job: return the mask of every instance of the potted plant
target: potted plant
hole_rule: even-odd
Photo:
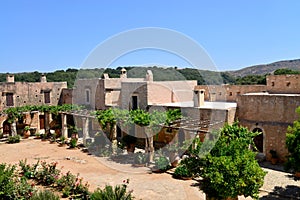
[[[60,139],[60,145],[58,146],[65,146],[66,144],[66,137],[65,136],[61,136]]]
[[[54,144],[56,141],[56,134],[54,132],[51,136],[50,141],[51,144]]]
[[[271,162],[273,165],[277,164],[278,160],[279,159],[276,151],[274,150],[270,150],[271,158]]]
[[[23,130],[23,136],[24,138],[28,138],[30,135],[30,126],[25,126]]]
[[[75,138],[71,138],[70,143],[70,148],[73,149],[77,147],[77,139]]]
[[[298,120],[294,121],[294,122],[293,126],[289,126],[287,130],[286,139],[286,146],[288,150],[289,154],[287,158],[287,162],[285,164],[285,169],[289,171],[293,172],[296,177],[300,177],[300,118]],[[300,117],[300,107],[299,106],[296,110]]]
[[[259,189],[263,184],[266,172],[262,170],[258,163],[255,159],[256,153],[249,149],[249,145],[254,145],[253,138],[260,133],[249,132],[246,128],[239,126],[237,122],[232,125],[226,125],[219,131],[220,137],[213,138],[216,142],[212,150],[203,158],[199,172],[200,176],[203,178],[201,186],[202,190],[206,193],[206,199],[224,199],[238,199],[239,195],[249,196],[255,199],[258,199]]]
[[[180,179],[187,180],[192,179],[193,176],[191,172],[185,164],[181,164],[177,166],[174,172],[173,176],[177,178],[182,178]]]
[[[35,139],[40,139],[41,138],[41,134],[38,132],[39,133],[35,133]]]
[[[140,151],[134,154],[134,166],[138,167],[143,166],[145,166],[147,161],[147,157],[145,153],[143,153]]]
[[[167,157],[162,155],[159,156],[154,159],[155,164],[153,168],[152,169],[153,172],[158,172],[158,173],[167,171],[170,167],[170,163]]]
[[[137,140],[137,138],[131,135],[128,134],[126,135],[122,138],[122,140],[125,144],[127,148],[127,152],[133,153],[135,149],[135,145]]]

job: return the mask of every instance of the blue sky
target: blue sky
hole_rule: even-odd
[[[255,0],[249,1],[182,1],[153,1],[130,0],[126,1],[74,0],[47,0],[43,1],[35,0],[1,0],[0,5],[0,73],[13,72],[36,71],[47,72],[60,69],[79,68],[93,49],[108,38],[121,32],[136,28],[149,27],[160,27],[175,30],[191,38],[204,48],[214,62],[218,70],[227,70],[238,69],[252,65],[272,62],[282,60],[299,58],[300,48],[300,1]],[[174,55],[160,51],[152,50],[146,50],[125,55],[114,61],[110,67],[154,64],[187,67],[188,63]]]

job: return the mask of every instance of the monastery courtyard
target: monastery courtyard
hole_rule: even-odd
[[[26,158],[28,163],[36,163],[39,159],[48,163],[54,162],[58,162],[58,169],[60,169],[65,173],[69,171],[74,174],[79,173],[83,180],[89,182],[91,191],[98,187],[102,188],[107,184],[113,185],[122,184],[124,180],[129,179],[129,190],[133,190],[133,194],[137,199],[150,200],[154,199],[159,200],[176,200],[185,199],[194,200],[205,199],[205,194],[198,188],[196,180],[180,180],[172,178],[172,169],[165,173],[152,173],[148,167],[134,167],[130,164],[122,164],[112,161],[105,157],[98,157],[82,152],[82,148],[73,150],[66,147],[58,147],[58,143],[52,144],[47,141],[43,141],[30,138],[15,144],[8,144],[4,142],[0,142],[0,158],[2,163],[18,164],[18,161]],[[268,168],[264,168],[268,173],[265,178],[265,183],[261,190],[260,195],[262,200],[279,199],[299,199],[300,191],[299,193],[300,181],[294,180],[290,175],[279,170],[272,170]],[[274,191],[281,195],[274,197]],[[290,196],[293,193],[296,197],[294,198]],[[245,199],[243,196],[238,199]],[[252,199],[248,197],[247,199]]]

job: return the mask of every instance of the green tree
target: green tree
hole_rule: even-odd
[[[286,139],[286,145],[288,149],[289,153],[287,162],[285,164],[285,169],[287,170],[291,170],[294,172],[300,172],[300,117],[299,118],[299,119],[295,121],[294,122],[293,126],[289,126],[287,130]],[[300,116],[300,108],[299,106],[296,110],[296,111],[299,115]]]
[[[278,69],[274,71],[274,75],[278,75],[293,74],[300,74],[300,71],[298,71],[290,69],[284,69],[286,68],[282,69]]]

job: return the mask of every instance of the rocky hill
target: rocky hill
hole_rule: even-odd
[[[268,64],[264,64],[247,67],[239,70],[233,71],[229,71],[230,74],[234,76],[240,76],[242,77],[248,75],[264,75],[269,73],[273,73],[275,70],[280,69],[286,68],[300,71],[300,59],[297,59],[293,60],[288,60],[280,61]]]

